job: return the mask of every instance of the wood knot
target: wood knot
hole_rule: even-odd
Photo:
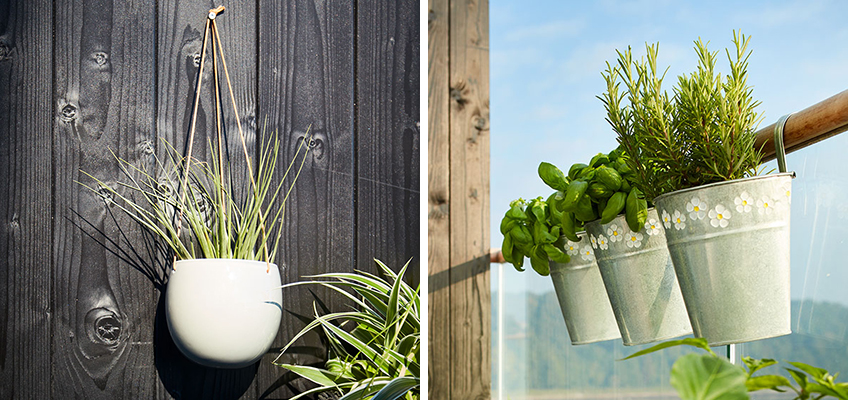
[[[103,316],[97,319],[95,323],[97,336],[105,343],[114,343],[119,339],[122,325],[120,320],[114,315]]]
[[[12,47],[8,41],[6,37],[0,37],[0,62],[6,61],[11,59]]]
[[[9,221],[9,226],[11,230],[16,230],[20,228],[19,217],[17,213],[14,213],[10,222]]]
[[[62,121],[68,123],[72,122],[76,119],[77,113],[77,107],[71,104],[67,104],[60,110],[60,117]]]
[[[449,206],[447,197],[443,191],[431,191],[429,195],[429,202],[430,206],[429,219],[439,219],[446,218],[449,214]]]
[[[92,57],[97,65],[102,66],[106,65],[109,61],[109,57],[107,53],[103,52],[96,52],[92,54]]]
[[[154,154],[155,150],[152,139],[147,139],[142,141],[137,144],[137,151],[142,154],[149,156]]]
[[[480,116],[476,116],[472,118],[472,123],[474,127],[474,128],[480,131],[488,130],[488,122],[487,118]]]
[[[114,189],[107,187],[103,184],[100,184],[97,189],[97,193],[100,198],[106,206],[110,206],[114,204],[113,193]]]
[[[91,310],[87,313],[85,318],[86,326],[85,330],[91,341],[95,343],[102,343],[108,345],[114,345],[120,340],[123,326],[122,318],[115,312],[106,308],[96,308]]]
[[[466,85],[464,82],[460,82],[450,88],[450,99],[456,103],[458,110],[462,110],[469,100],[464,97],[467,95]]]

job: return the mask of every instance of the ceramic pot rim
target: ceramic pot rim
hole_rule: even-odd
[[[265,261],[261,261],[244,259],[218,258],[196,258],[194,259],[184,259],[175,261],[172,266],[172,270],[179,266],[193,266],[197,264],[203,264],[208,263],[214,266],[218,266],[232,263],[235,264],[243,264],[238,267],[243,268],[266,267],[270,264],[271,269],[278,269],[277,263],[269,263]]]
[[[711,188],[726,185],[752,181],[782,177],[788,176],[793,179],[796,177],[795,172],[784,172],[786,173],[781,173],[757,176],[732,180],[717,182],[688,188],[666,193],[656,197],[652,202],[656,205],[657,201],[676,195],[694,192],[703,189]]]

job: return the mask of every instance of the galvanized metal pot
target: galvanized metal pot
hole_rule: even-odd
[[[282,316],[282,295],[279,270],[275,264],[268,266],[265,262],[231,259],[195,259],[176,261],[169,277],[166,294],[166,317],[170,333],[177,347],[187,358],[201,365],[220,368],[239,368],[254,364],[267,352],[276,336]]]
[[[609,300],[603,287],[603,282],[592,252],[592,247],[584,232],[577,234],[583,238],[579,243],[567,242],[566,249],[571,254],[571,262],[563,264],[550,261],[551,276],[571,341],[573,345],[585,344],[621,338],[620,336]]]
[[[696,336],[706,338],[710,345],[720,345],[744,342],[790,334],[790,306],[789,231],[792,172],[772,175],[722,182],[674,192],[657,197],[654,202],[664,221],[668,246]]]
[[[650,209],[644,229],[634,232],[629,228],[622,214],[606,225],[596,221],[585,224],[589,233],[606,290],[612,305],[624,345],[628,346],[653,342],[690,334],[692,330],[667,248],[661,222],[655,209]]]

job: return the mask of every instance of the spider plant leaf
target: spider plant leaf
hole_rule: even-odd
[[[319,385],[333,387],[340,383],[339,380],[348,380],[345,378],[336,373],[324,369],[299,365],[285,364],[279,365]]]
[[[394,277],[395,281],[390,294],[389,301],[387,305],[386,321],[392,324],[398,312],[398,293],[399,293],[403,275],[406,269],[406,266],[404,266],[398,275]]]
[[[370,380],[349,392],[338,400],[357,400],[366,399],[378,392],[390,382],[390,380],[384,379],[374,380]]]
[[[395,400],[400,398],[406,394],[406,393],[420,385],[420,381],[418,378],[406,377],[397,377],[382,388],[371,400]]]

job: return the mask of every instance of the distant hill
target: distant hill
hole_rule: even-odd
[[[654,354],[626,361],[616,361],[648,346],[624,347],[619,340],[579,346],[571,345],[555,295],[553,291],[543,294],[504,294],[504,386],[506,393],[515,392],[552,390],[585,391],[628,389],[672,390],[668,383],[670,368],[679,356],[694,351],[687,348],[670,348]],[[839,304],[792,301],[792,335],[749,343],[737,346],[739,353],[757,358],[772,358],[778,360],[800,361],[836,372],[843,371],[843,381],[848,375],[848,307]],[[498,353],[497,348],[497,304],[493,304],[492,312],[493,330],[493,385],[497,388]],[[716,347],[713,351],[722,352],[725,347]],[[778,373],[780,369],[772,367],[771,373]]]

